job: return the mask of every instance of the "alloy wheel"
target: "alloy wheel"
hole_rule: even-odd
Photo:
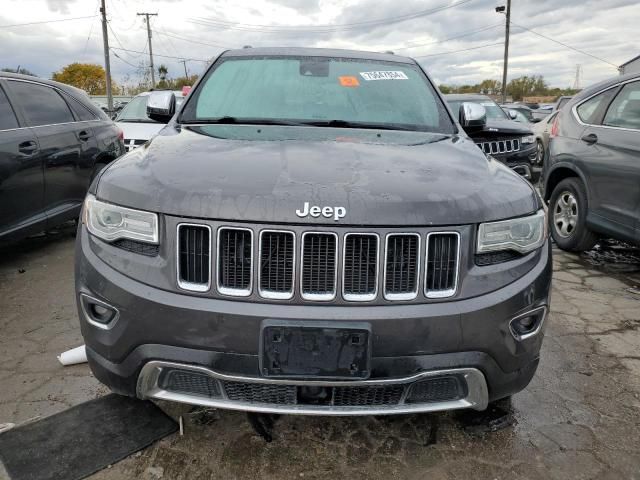
[[[553,219],[556,232],[563,238],[568,238],[573,234],[576,228],[578,220],[578,203],[573,193],[564,190],[558,197],[554,206],[553,215]]]

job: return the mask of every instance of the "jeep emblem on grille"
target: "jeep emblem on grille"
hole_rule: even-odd
[[[325,207],[315,206],[310,207],[309,202],[305,202],[302,210],[296,210],[296,215],[302,218],[309,216],[316,218],[321,215],[324,217],[329,218],[333,217],[335,221],[338,221],[346,215],[346,208],[337,206],[338,207],[323,206]]]

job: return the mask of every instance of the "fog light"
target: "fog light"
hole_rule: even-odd
[[[542,327],[547,311],[547,306],[543,306],[524,313],[512,319],[509,325],[511,333],[515,339],[521,341],[538,334]]]
[[[88,323],[102,329],[109,329],[113,327],[118,317],[118,310],[105,302],[97,299],[85,294],[81,294],[81,303],[83,312]]]

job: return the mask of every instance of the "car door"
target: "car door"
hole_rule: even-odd
[[[44,206],[51,226],[76,216],[86,193],[87,180],[94,162],[87,153],[92,139],[92,132],[88,122],[78,122],[61,93],[52,86],[33,82],[12,80],[8,82],[27,122],[36,133],[44,163]]]
[[[602,124],[607,133],[601,142],[607,143],[617,158],[616,162],[627,174],[626,184],[629,190],[624,197],[625,203],[619,207],[629,216],[635,219],[636,240],[640,240],[640,79],[625,84],[610,104],[604,117]],[[611,188],[611,194],[615,196],[615,188]]]
[[[590,210],[602,218],[596,221],[602,222],[607,229],[624,237],[632,239],[635,235],[640,197],[640,114],[640,80],[603,92],[604,98],[579,138],[583,145],[579,161],[588,174],[589,188],[591,193]],[[578,114],[581,106],[577,107]]]
[[[0,240],[6,240],[25,233],[31,227],[36,230],[41,229],[46,219],[43,210],[44,180],[43,171],[43,163],[35,133],[21,122],[7,94],[6,83],[0,79]]]

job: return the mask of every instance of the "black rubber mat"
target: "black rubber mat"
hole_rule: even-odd
[[[3,462],[6,470],[12,480],[75,480],[84,478],[146,447],[156,441],[177,430],[177,424],[153,403],[114,394],[105,396],[73,407],[60,413],[0,434],[0,458]]]

